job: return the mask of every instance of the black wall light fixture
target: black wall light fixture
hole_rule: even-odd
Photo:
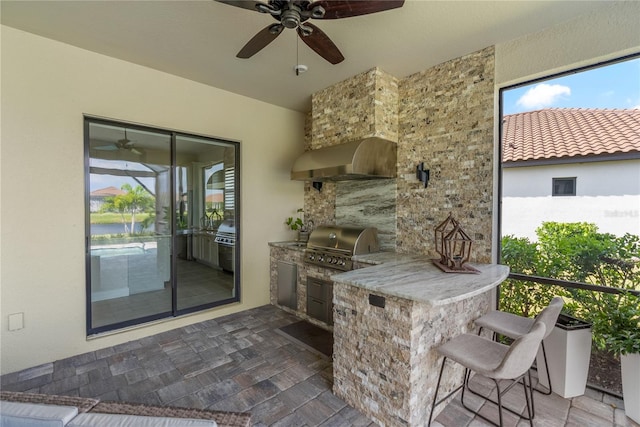
[[[416,176],[418,180],[424,183],[424,188],[428,187],[428,182],[430,178],[430,173],[428,169],[424,169],[424,162],[422,162],[417,165],[416,170]]]
[[[323,184],[321,183],[323,182],[313,181],[312,184],[313,188],[314,188],[319,192],[320,192]]]

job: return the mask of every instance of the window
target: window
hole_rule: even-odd
[[[576,196],[576,178],[575,177],[571,178],[552,178],[552,196]]]
[[[500,254],[502,263],[509,265],[512,275],[500,286],[499,309],[532,318],[557,294],[565,299],[564,312],[592,324],[593,349],[587,384],[621,395],[618,361],[611,356],[607,335],[611,330],[609,313],[637,307],[634,298],[618,295],[619,289],[638,293],[640,289],[640,274],[637,261],[640,256],[640,178],[640,145],[633,127],[640,119],[640,55],[500,90],[501,123],[500,172]],[[577,177],[580,177],[581,192],[577,194]]]
[[[238,233],[239,211],[233,202],[239,189],[238,175],[239,143],[89,117],[85,117],[86,195],[87,335],[93,334],[206,309],[216,306],[239,301],[239,252],[237,243],[225,245],[221,250],[215,239],[217,230],[226,222],[226,231]]]

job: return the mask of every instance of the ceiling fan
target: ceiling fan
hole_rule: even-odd
[[[344,57],[338,48],[325,33],[316,26],[308,22],[309,19],[340,19],[385,11],[403,6],[405,0],[321,0],[317,1],[303,0],[270,0],[266,3],[252,0],[216,0],[216,1],[237,7],[269,14],[278,22],[268,26],[256,34],[237,54],[238,58],[249,58],[265,47],[277,37],[285,28],[296,29],[299,36],[309,47],[326,60],[332,64],[337,64],[343,61]]]
[[[95,147],[96,150],[108,151],[112,151],[127,150],[136,155],[140,155],[143,153],[135,148],[133,142],[127,138],[127,131],[125,127],[124,132],[124,138],[119,140],[112,144],[103,146]]]

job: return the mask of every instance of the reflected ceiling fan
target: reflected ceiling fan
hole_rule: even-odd
[[[338,64],[344,60],[342,53],[326,34],[316,26],[308,22],[309,19],[340,19],[385,11],[403,6],[405,0],[321,0],[317,1],[303,0],[271,0],[264,2],[249,0],[216,0],[216,1],[237,7],[269,14],[278,22],[270,25],[259,32],[243,47],[237,55],[238,58],[249,58],[271,43],[286,28],[296,29],[299,36],[309,47],[326,60],[332,64]]]
[[[116,151],[125,150],[129,151],[133,154],[137,155],[141,155],[143,153],[134,147],[134,142],[127,138],[127,130],[125,127],[124,132],[124,138],[119,140],[112,144],[103,146],[95,147],[96,150],[109,151]]]

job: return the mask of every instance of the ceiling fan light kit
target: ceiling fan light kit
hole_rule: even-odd
[[[246,59],[256,54],[270,43],[281,33],[284,28],[295,29],[302,40],[313,50],[324,59],[334,65],[343,61],[344,57],[338,48],[325,33],[313,24],[304,22],[310,19],[339,19],[380,12],[404,6],[404,0],[320,0],[316,1],[304,0],[270,0],[266,3],[261,1],[245,0],[215,0],[222,3],[249,10],[270,14],[278,23],[272,24],[259,32],[240,50],[236,57]],[[299,74],[297,68],[295,74]]]
[[[306,65],[302,64],[298,64],[293,67],[296,74],[297,75],[304,73],[307,71],[308,71],[308,67]]]

